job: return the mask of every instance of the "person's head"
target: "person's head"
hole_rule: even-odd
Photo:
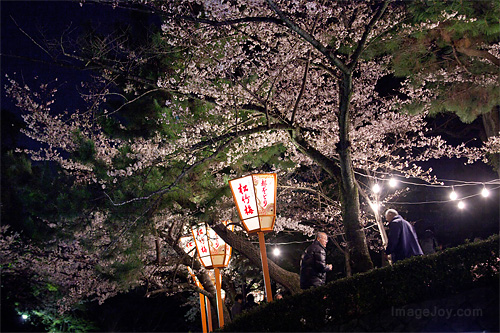
[[[242,303],[243,299],[243,295],[241,294],[237,294],[235,297],[235,302],[237,302]]]
[[[253,303],[254,301],[254,295],[252,294],[248,294],[246,298],[248,303]]]
[[[327,247],[326,246],[328,242],[328,237],[326,233],[322,232],[318,232],[316,236],[316,238],[323,247]]]
[[[400,214],[394,209],[388,209],[385,213],[385,217],[388,222],[391,222],[394,217]]]

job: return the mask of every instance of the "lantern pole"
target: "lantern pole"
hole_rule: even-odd
[[[211,311],[210,300],[205,295],[204,299],[206,303],[207,319],[208,324],[208,328],[209,332],[211,332],[213,331],[212,322],[212,316]]]
[[[379,210],[380,204],[379,206],[378,194],[375,194],[375,204],[373,207],[375,219],[381,236],[382,242],[384,249],[387,245],[388,241],[388,237],[384,226],[383,221],[380,216]],[[383,254],[383,251],[382,254],[382,258],[383,265],[384,267],[387,263],[392,266],[392,262],[390,258]]]
[[[219,270],[216,266],[214,269],[216,286],[217,298],[217,305],[219,324],[219,328],[221,328],[224,326],[223,309],[222,298],[221,291],[221,287],[220,274]]]
[[[205,305],[204,297],[206,297],[201,293],[199,293],[200,303],[201,317],[202,323],[202,327],[203,333],[207,333],[207,323],[206,321],[207,319]]]
[[[259,244],[261,255],[262,266],[264,278],[265,285],[266,297],[267,302],[272,302],[272,293],[270,280],[268,266],[266,248],[265,243],[264,232],[260,231],[258,231]]]
[[[387,245],[388,241],[388,239],[386,231],[382,221],[381,221],[380,217],[377,214],[375,215],[377,224],[381,235],[382,241],[384,247]]]

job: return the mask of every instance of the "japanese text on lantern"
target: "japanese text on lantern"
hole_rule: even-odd
[[[199,244],[199,248],[201,252],[201,256],[203,254],[207,254],[208,252],[206,241],[206,237],[204,234],[204,228],[201,227],[197,229],[196,234],[197,243]]]
[[[267,183],[266,179],[262,179],[261,185],[262,189],[263,197],[263,208],[265,208],[266,207],[268,202],[267,201]]]
[[[274,215],[275,199],[275,186],[274,177],[271,175],[254,175],[254,183],[257,202],[257,209],[259,215]]]
[[[250,205],[250,196],[248,196],[248,186],[240,183],[238,187],[238,190],[241,196],[241,200],[244,204],[244,212],[246,215],[250,215],[254,213],[254,212],[251,206]]]
[[[196,254],[196,250],[195,252],[194,250],[196,247],[194,239],[193,240],[192,236],[185,236],[180,238],[180,245],[184,250],[184,251],[192,257]]]

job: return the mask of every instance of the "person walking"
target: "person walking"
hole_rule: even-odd
[[[417,236],[415,231],[411,224],[400,216],[398,212],[394,209],[388,209],[385,213],[386,220],[389,222],[389,229],[388,242],[385,251],[387,255],[391,255],[393,263],[403,259],[418,255],[424,255],[419,244]]]
[[[431,254],[435,253],[438,246],[437,240],[436,239],[432,230],[428,229],[426,229],[423,235],[419,240],[421,248],[424,254]]]
[[[238,315],[242,313],[243,309],[243,295],[241,294],[237,294],[235,298],[235,300],[234,304],[231,308],[231,316],[233,320],[237,315]]]
[[[254,295],[250,293],[246,295],[246,302],[244,306],[243,307],[243,311],[247,311],[259,305],[255,302],[255,300]]]
[[[300,286],[302,289],[306,289],[319,286],[325,284],[326,280],[326,272],[332,270],[332,264],[326,264],[326,246],[328,242],[328,236],[322,232],[318,232],[315,239],[311,245],[309,245],[302,256],[300,266]]]

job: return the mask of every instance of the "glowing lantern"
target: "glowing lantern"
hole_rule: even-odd
[[[184,236],[179,239],[179,245],[184,251],[184,252],[192,257],[196,254],[196,250],[195,252],[196,246],[194,240],[192,236]]]
[[[276,204],[277,178],[276,174],[255,174],[229,181],[234,200],[236,204],[240,218],[245,228],[248,233],[261,232],[268,232],[273,231],[276,214]]]
[[[208,269],[214,269],[215,281],[217,296],[217,307],[219,319],[219,326],[220,328],[224,326],[222,299],[221,286],[221,278],[219,268],[227,267],[229,263],[231,255],[231,247],[221,238],[205,223],[200,223],[191,229],[193,237],[194,245],[190,242],[186,242],[184,246],[185,250],[196,246],[198,257],[203,266]],[[232,232],[234,229],[234,225],[228,225],[229,221],[223,221],[222,223],[227,226]]]
[[[205,223],[202,223],[192,228],[192,231],[199,258],[204,267],[208,269],[219,268],[223,268],[228,266],[231,255],[232,248],[221,238]],[[234,232],[234,225],[231,225],[227,228]],[[228,221],[223,221],[222,223],[227,226]]]
[[[274,172],[270,174],[255,174],[231,180],[229,182],[232,193],[240,218],[244,227],[249,234],[257,232],[259,240],[260,251],[266,292],[266,298],[268,302],[272,302],[272,294],[268,268],[266,249],[265,244],[264,233],[273,231],[276,215],[277,176]]]

